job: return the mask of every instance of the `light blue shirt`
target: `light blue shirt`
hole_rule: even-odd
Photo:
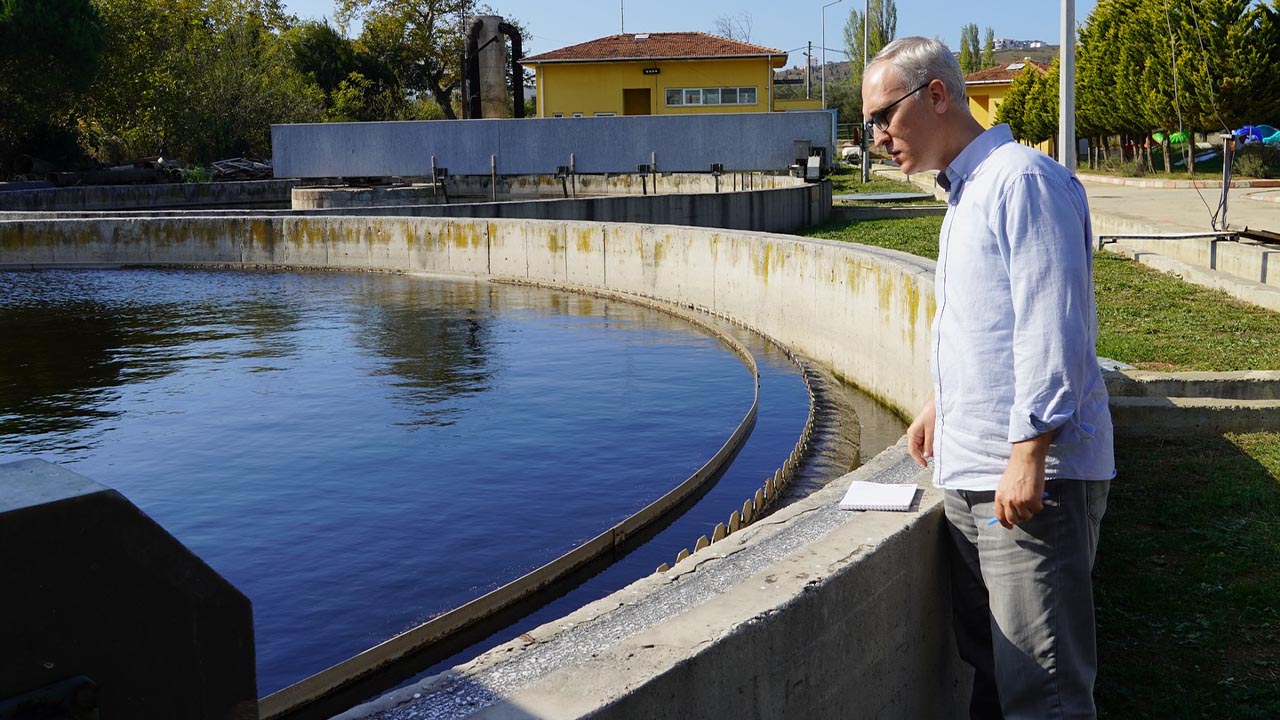
[[[1085,190],[1071,173],[1042,153],[1014,142],[1007,125],[998,125],[973,140],[937,179],[949,193],[949,206],[940,235],[932,356],[937,408],[934,442],[934,481],[939,486],[952,489],[995,490],[1011,454],[1011,443],[1054,432],[1045,477],[1103,481],[1115,475],[1108,397],[1096,357],[1097,323],[1092,281],[1092,233]]]

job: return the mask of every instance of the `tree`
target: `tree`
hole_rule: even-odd
[[[0,170],[10,167],[17,154],[26,153],[48,156],[53,149],[49,144],[57,135],[65,138],[73,132],[72,108],[94,79],[105,40],[105,30],[99,13],[89,0],[62,0],[56,3],[37,0],[0,0]],[[67,152],[76,153],[73,139],[62,149]],[[65,161],[67,157],[48,157],[45,159]]]
[[[870,0],[868,11],[870,18],[867,35],[866,57],[869,61],[886,45],[896,37],[896,24],[897,12],[894,0]],[[849,59],[851,76],[860,86],[863,69],[863,48],[864,20],[863,15],[855,8],[850,13],[844,28],[844,37]]]
[[[1023,109],[1023,124],[1024,138],[1034,146],[1054,138],[1055,154],[1059,115],[1059,87],[1060,65],[1056,57],[1045,72],[1028,63],[1028,68],[1024,72],[1036,76]]]
[[[731,15],[721,15],[716,18],[713,27],[713,33],[730,39],[746,42],[750,42],[753,25],[753,18],[751,12],[743,10]]]
[[[290,52],[278,35],[294,22],[275,0],[96,0],[109,34],[101,71],[81,110],[88,143],[102,160],[115,161],[159,153],[196,162],[247,154],[265,156],[270,153],[270,124],[318,120],[324,94],[293,66]]]
[[[462,75],[461,61],[466,45],[466,21],[472,9],[471,0],[336,0],[337,17],[343,25],[357,19],[363,20],[363,30],[357,42],[357,50],[375,59],[393,75],[397,86],[407,94],[428,94],[449,119],[455,119],[454,94],[460,87]]]
[[[848,53],[850,72],[849,91],[846,114],[850,117],[862,118],[861,93],[863,66],[863,54],[864,16],[856,9],[852,9],[844,28],[844,38]],[[870,22],[867,26],[867,39],[866,56],[869,61],[886,45],[896,37],[896,24],[897,12],[894,0],[870,0],[868,10]]]
[[[351,74],[362,70],[353,43],[325,20],[304,22],[282,33],[282,38],[292,54],[292,65],[300,72],[308,76],[328,95],[337,90],[341,82]]]
[[[979,69],[987,69],[996,66],[995,53],[995,39],[993,27],[988,26],[985,30],[985,35],[980,58]]]
[[[977,24],[967,24],[962,27],[960,39],[959,64],[964,75],[968,75],[978,70],[978,65],[980,60],[979,41],[979,30]]]
[[[1014,78],[1009,89],[996,112],[995,120],[999,123],[1007,123],[1014,138],[1023,141],[1031,141],[1032,130],[1028,125],[1030,120],[1028,106],[1034,99],[1041,72],[1029,62]]]

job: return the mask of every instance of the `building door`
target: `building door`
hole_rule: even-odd
[[[651,92],[650,88],[641,88],[637,89],[624,89],[624,115],[648,115],[652,114],[651,105]]]

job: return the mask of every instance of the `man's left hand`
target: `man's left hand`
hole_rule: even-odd
[[[1007,530],[1031,519],[1043,509],[1043,496],[1045,481],[1045,463],[1053,434],[1045,434],[1031,439],[1013,444],[1011,456],[995,494],[994,515]]]

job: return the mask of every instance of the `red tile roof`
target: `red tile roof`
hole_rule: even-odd
[[[698,58],[754,57],[772,56],[785,58],[785,52],[775,49],[700,32],[618,34],[543,53],[522,59],[522,63],[561,62],[581,62],[617,60],[693,59]]]
[[[988,69],[969,74],[965,78],[966,84],[991,84],[1005,82],[1010,82],[1028,65],[1035,67],[1043,74],[1048,70],[1050,65],[1026,59],[1008,65]]]

